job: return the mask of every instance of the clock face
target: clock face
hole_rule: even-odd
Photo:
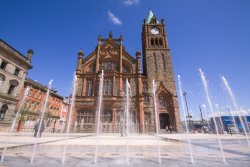
[[[152,28],[151,31],[151,33],[155,35],[159,34],[159,30],[156,28]]]

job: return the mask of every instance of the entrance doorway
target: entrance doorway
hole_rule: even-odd
[[[160,113],[160,129],[166,129],[166,126],[170,126],[170,122],[169,115],[168,113]]]

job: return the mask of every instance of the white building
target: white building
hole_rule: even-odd
[[[32,54],[33,56],[33,51],[28,49],[27,56],[25,56],[4,41],[0,39],[0,128],[4,128],[9,127],[15,116],[16,105],[20,99],[19,100],[19,95],[23,86],[24,81],[28,70],[32,68],[31,62]]]

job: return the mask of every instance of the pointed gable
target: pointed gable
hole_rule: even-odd
[[[167,94],[172,96],[172,93],[168,90],[166,88],[163,84],[163,82],[161,81],[159,86],[158,87],[157,91],[156,91],[158,95],[160,92],[163,92]]]

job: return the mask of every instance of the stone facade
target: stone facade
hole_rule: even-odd
[[[15,112],[16,106],[18,102],[20,93],[23,86],[24,80],[28,70],[32,68],[31,63],[31,58],[33,54],[33,51],[31,50],[28,51],[28,55],[26,56],[23,55],[4,41],[0,39],[0,124],[1,128],[9,127],[15,116]]]
[[[126,92],[125,87],[126,80],[128,80],[130,87],[130,109],[131,121],[138,126],[141,132],[147,131],[155,129],[155,120],[152,95],[152,80],[154,79],[157,85],[156,97],[157,113],[159,122],[158,125],[161,130],[171,126],[176,131],[180,131],[180,120],[179,116],[177,96],[174,78],[170,53],[167,42],[164,19],[159,23],[155,16],[151,15],[146,22],[146,19],[142,26],[142,57],[139,50],[133,56],[128,53],[123,45],[123,36],[114,39],[111,32],[108,38],[104,39],[98,35],[98,43],[95,50],[85,58],[82,50],[79,51],[77,65],[76,74],[78,78],[77,87],[75,109],[75,119],[78,123],[83,122],[94,130],[97,122],[97,113],[99,81],[99,76],[102,70],[104,71],[104,77],[103,100],[101,115],[101,122],[112,124],[112,132],[118,131],[117,126],[121,121],[120,119],[125,102],[125,96]]]

